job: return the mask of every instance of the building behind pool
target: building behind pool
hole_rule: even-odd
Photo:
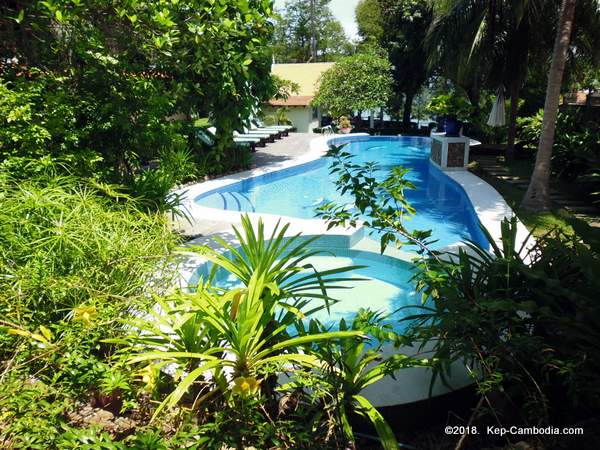
[[[283,79],[295,82],[299,85],[298,93],[293,94],[286,100],[278,100],[272,99],[262,108],[266,116],[272,116],[281,108],[285,108],[285,114],[289,119],[298,132],[311,133],[313,129],[320,125],[321,117],[322,113],[320,108],[311,106],[310,104],[315,95],[319,79],[322,73],[331,67],[335,63],[329,62],[324,62],[320,63],[301,63],[273,64],[271,71],[273,75],[276,75]]]

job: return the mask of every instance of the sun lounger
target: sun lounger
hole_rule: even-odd
[[[211,147],[215,146],[216,134],[216,127],[211,127],[204,130],[198,130],[198,137],[206,144]],[[261,144],[261,140],[257,138],[238,138],[234,137],[233,140],[236,145],[246,146],[250,147],[253,152],[256,151],[256,145]]]
[[[284,130],[287,132],[291,131],[295,128],[291,125],[265,125],[260,119],[256,118],[255,118],[251,121],[259,128],[269,128],[273,129]]]
[[[274,131],[266,131],[252,130],[246,127],[243,128],[243,133],[240,135],[251,136],[258,136],[263,138],[270,142],[274,142],[274,141],[278,136],[279,138],[279,133]]]
[[[274,126],[264,126],[264,127],[256,125],[253,121],[249,122],[251,123],[250,129],[251,131],[255,131],[269,133],[276,133],[276,138],[281,138],[288,135],[288,130],[283,128],[279,128]]]
[[[264,146],[268,142],[272,142],[270,136],[266,135],[262,135],[252,134],[254,135],[247,134],[243,134],[233,130],[233,137],[234,141],[251,141]]]

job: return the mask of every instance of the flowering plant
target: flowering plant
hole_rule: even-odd
[[[349,131],[352,127],[351,123],[347,116],[341,116],[338,121],[338,126],[340,130],[345,130]]]

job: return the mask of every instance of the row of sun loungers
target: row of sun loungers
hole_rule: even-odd
[[[281,125],[265,126],[259,119],[253,119],[249,121],[249,126],[243,128],[243,133],[234,131],[233,136],[233,140],[236,144],[250,147],[253,152],[257,146],[265,146],[267,142],[273,142],[277,139],[281,139],[283,136],[287,136],[289,132],[293,130],[293,126],[287,125]],[[198,136],[207,146],[214,146],[215,142],[215,138],[217,131],[215,127],[210,127],[205,130],[199,130]]]

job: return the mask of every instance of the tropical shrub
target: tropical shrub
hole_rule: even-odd
[[[36,174],[36,167],[31,165],[32,159],[44,158],[51,162],[68,165],[72,171],[90,177],[99,170],[102,157],[99,153],[94,153],[82,143],[83,133],[76,128],[77,104],[65,94],[64,79],[36,73],[33,79],[0,80],[0,164],[14,176],[25,179]]]
[[[137,198],[138,204],[149,212],[154,211],[165,212],[169,212],[174,216],[183,214],[180,210],[182,195],[170,192],[176,183],[176,174],[167,167],[162,166],[157,168],[145,170],[140,173],[135,175],[129,188],[131,195]]]
[[[593,178],[594,173],[598,174],[598,168],[600,164],[600,119],[595,119],[582,111],[565,110],[558,113],[552,156],[552,170],[555,175],[569,181],[582,181],[579,177]],[[535,115],[518,119],[518,140],[527,151],[535,152],[539,143],[543,114],[543,110],[539,110]]]
[[[280,388],[284,390],[298,391],[308,387],[312,389],[308,396],[311,401],[323,406],[328,415],[340,423],[342,429],[341,442],[356,442],[350,421],[355,416],[361,417],[371,423],[380,438],[381,446],[386,450],[398,449],[398,445],[394,433],[381,414],[361,393],[363,389],[387,376],[394,376],[397,371],[406,368],[429,365],[429,361],[425,359],[418,360],[399,353],[393,354],[386,359],[382,358],[382,349],[385,344],[389,345],[403,343],[403,338],[396,333],[383,315],[369,310],[360,309],[350,325],[343,318],[339,324],[339,331],[353,330],[365,333],[369,339],[358,342],[354,339],[339,339],[327,345],[314,345],[308,349],[319,356],[323,363],[318,371],[309,373]],[[326,330],[323,325],[313,320],[308,328],[313,333]]]
[[[266,125],[291,125],[292,123],[288,115],[289,109],[288,107],[277,107],[272,114],[264,116],[264,121]]]
[[[517,220],[513,219],[501,222],[502,242],[500,247],[486,232],[492,250],[491,254],[474,243],[467,243],[468,248],[443,259],[421,260],[421,270],[416,274],[417,286],[434,304],[421,314],[406,319],[419,321],[413,327],[415,339],[433,342],[436,357],[445,365],[460,359],[479,376],[478,384],[481,394],[500,393],[513,405],[523,405],[518,410],[523,422],[537,425],[546,424],[573,423],[600,409],[600,392],[597,388],[598,350],[592,343],[600,339],[600,313],[595,300],[598,287],[596,273],[600,268],[600,258],[597,232],[587,241],[556,229],[526,247],[516,247]],[[514,415],[517,410],[511,410],[509,414]]]
[[[239,128],[260,101],[270,99],[278,91],[270,75],[270,59],[265,47],[272,33],[270,2],[229,2],[225,9],[211,1],[183,1],[161,4],[138,2],[100,0],[84,6],[81,2],[67,6],[57,2],[25,2],[0,6],[3,45],[0,49],[2,64],[2,78],[0,82],[0,162],[6,159],[17,165],[18,158],[48,156],[66,163],[79,174],[113,182],[130,183],[138,161],[143,165],[159,156],[161,152],[180,148],[180,143],[191,141],[194,130],[168,118],[180,114],[186,117],[211,114],[216,126],[222,131],[215,150],[221,158],[232,143],[232,130]]]
[[[412,325],[403,338],[416,344],[432,345],[435,374],[444,380],[453,362],[461,362],[470,370],[482,399],[472,417],[479,418],[486,410],[492,413],[495,422],[535,425],[574,424],[600,412],[600,393],[597,388],[598,356],[597,342],[600,338],[600,311],[595,300],[599,286],[596,274],[600,269],[600,237],[594,229],[575,220],[569,220],[576,234],[569,235],[557,228],[535,241],[527,240],[527,246],[517,247],[517,218],[505,219],[501,225],[502,242],[498,245],[484,228],[491,251],[470,241],[456,253],[442,253],[430,250],[426,239],[407,232],[402,223],[402,213],[413,209],[402,204],[405,200],[401,189],[390,190],[390,186],[408,187],[403,182],[403,169],[399,168],[381,183],[373,175],[373,164],[356,165],[351,162],[351,156],[333,145],[329,154],[334,157],[331,171],[338,174],[338,188],[355,196],[356,211],[337,205],[325,205],[320,214],[332,224],[355,224],[362,218],[367,227],[380,232],[382,251],[390,243],[410,242],[417,245],[419,253],[414,281],[423,295],[422,313],[405,317]]]
[[[350,424],[351,416],[361,415],[371,420],[384,441],[385,448],[394,448],[394,434],[378,412],[360,393],[363,388],[402,368],[425,364],[402,355],[395,355],[378,364],[383,343],[400,339],[388,326],[381,324],[382,316],[367,312],[361,313],[349,328],[343,321],[338,331],[327,330],[315,321],[306,328],[303,320],[332,301],[328,292],[335,284],[347,280],[341,276],[349,267],[317,273],[307,260],[315,253],[308,250],[313,239],[285,238],[288,226],[278,227],[267,237],[261,220],[256,227],[244,216],[241,230],[233,229],[240,242],[239,248],[220,241],[227,251],[224,255],[204,247],[195,249],[215,265],[206,280],[201,279],[189,292],[179,292],[164,298],[155,298],[157,305],[125,321],[127,334],[109,341],[122,345],[122,358],[127,366],[132,366],[143,385],[142,389],[162,402],[152,415],[156,421],[164,414],[164,408],[185,408],[202,423],[200,429],[206,445],[261,446],[280,445],[311,449],[317,437],[320,448],[338,448],[336,443],[355,441]],[[222,269],[234,277],[242,287],[225,289],[209,284]],[[302,396],[292,411],[280,402],[280,392],[287,398]],[[285,373],[294,377],[294,382],[281,386],[279,377]],[[369,350],[362,340],[368,335],[374,344]],[[325,426],[334,431],[319,433]]]
[[[288,331],[305,315],[325,307],[323,303],[317,306],[309,304],[311,298],[329,301],[326,291],[328,284],[345,280],[334,276],[344,270],[336,269],[318,273],[310,265],[302,262],[315,253],[305,251],[311,240],[298,243],[296,238],[284,239],[288,226],[274,229],[270,239],[265,240],[263,224],[260,220],[256,232],[247,216],[243,220],[243,234],[235,227],[234,232],[240,240],[240,252],[225,242],[221,242],[233,255],[231,259],[208,248],[200,249],[202,255],[237,278],[244,287],[233,289],[219,295],[220,290],[201,281],[193,294],[179,293],[159,303],[163,306],[161,313],[175,316],[162,319],[152,312],[152,321],[145,318],[127,322],[132,332],[123,340],[114,341],[127,344],[126,359],[128,364],[144,363],[147,371],[155,373],[166,365],[176,363],[181,380],[156,411],[155,416],[166,406],[174,407],[192,386],[195,390],[193,403],[197,404],[217,390],[228,399],[232,395],[255,396],[264,381],[263,390],[273,396],[273,386],[267,386],[286,365],[289,371],[292,365],[315,366],[319,362],[314,355],[298,352],[298,348],[305,343],[361,335],[356,331],[309,334],[294,336]],[[206,381],[206,372],[212,372],[212,380]]]
[[[51,175],[28,181],[13,182],[9,179],[3,182],[0,198],[0,253],[2,315],[7,318],[26,315],[35,324],[42,324],[64,317],[70,309],[85,305],[92,306],[96,302],[140,295],[161,267],[165,265],[165,257],[176,243],[166,221],[159,214],[144,214],[115,187],[91,182],[86,183],[69,177]],[[124,200],[123,204],[117,204],[118,199]]]
[[[61,427],[62,415],[69,405],[69,399],[53,388],[38,380],[31,378],[24,382],[13,375],[3,377],[0,383],[0,447],[5,448],[24,448],[40,450],[47,449],[50,443],[55,441],[63,431]]]
[[[356,111],[365,111],[374,110],[386,105],[391,94],[393,81],[391,73],[391,66],[387,58],[380,55],[375,52],[369,52],[346,57],[339,60],[330,68],[322,74],[319,86],[312,102],[314,106],[320,106],[332,116],[337,117],[344,115],[353,116]]]
[[[115,336],[121,324],[117,319],[131,308],[145,306],[149,292],[162,292],[171,277],[167,257],[177,242],[164,216],[141,212],[135,202],[113,186],[56,175],[54,166],[49,164],[36,179],[16,180],[4,172],[0,178],[0,313],[0,359],[3,365],[0,380],[0,445],[10,448],[53,448],[66,425],[65,415],[82,400],[117,413],[137,407],[137,401],[130,382],[131,375],[109,363],[114,348],[102,341]]]
[[[453,117],[462,121],[468,121],[473,111],[473,107],[469,102],[467,98],[461,95],[458,92],[454,91],[449,94],[438,95],[432,99],[426,109],[430,113],[438,117]]]

